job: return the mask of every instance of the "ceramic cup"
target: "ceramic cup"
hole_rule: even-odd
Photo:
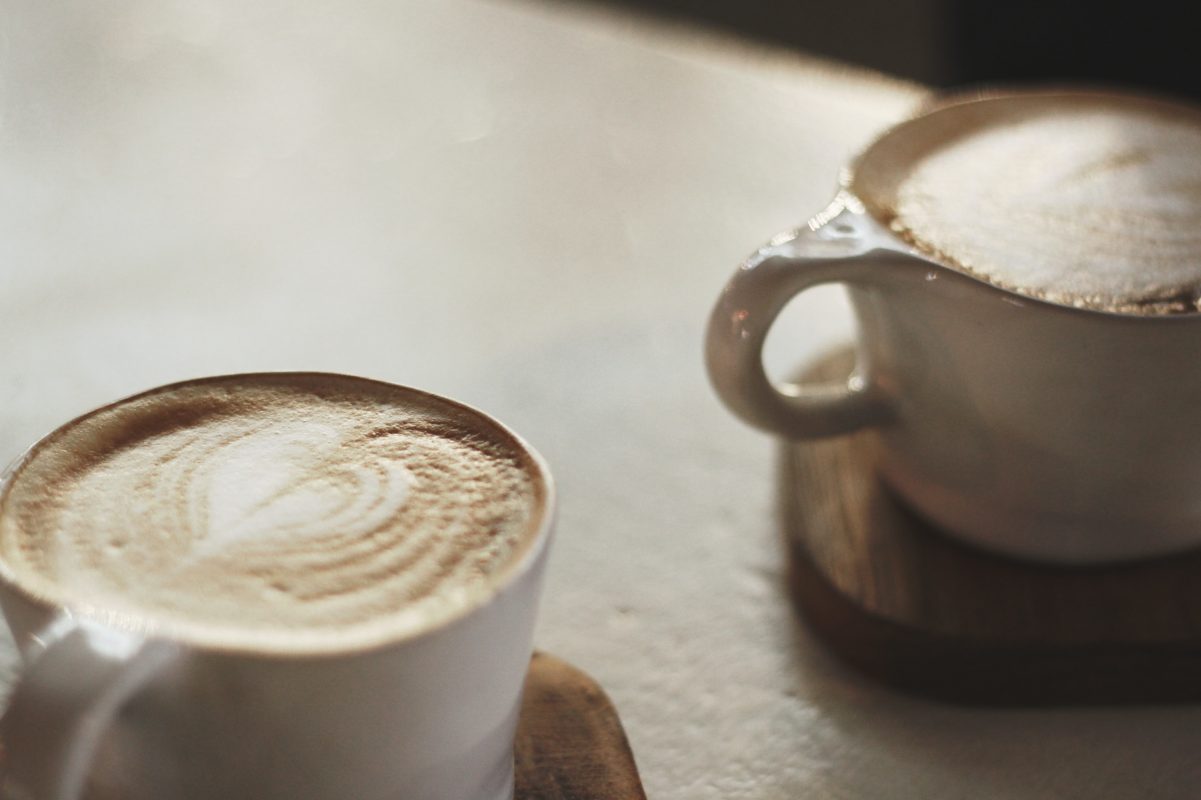
[[[881,479],[920,513],[956,537],[992,551],[1028,559],[1077,565],[1158,556],[1201,544],[1201,336],[1201,313],[1160,316],[1112,313],[1044,302],[977,280],[909,247],[873,216],[867,199],[894,164],[893,156],[930,126],[945,129],[984,110],[995,120],[1037,95],[1043,103],[1051,93],[1013,93],[950,101],[883,134],[844,173],[842,188],[831,205],[807,224],[774,238],[739,267],[717,302],[708,324],[706,357],[709,376],[721,399],[743,420],[773,434],[804,440],[870,429],[879,437]],[[772,385],[762,365],[762,344],[778,313],[800,291],[828,282],[845,284],[858,321],[857,367],[840,386]]]
[[[553,518],[553,487],[543,459],[499,423],[467,408],[526,452],[543,490],[532,518],[536,528],[514,561],[497,574],[485,594],[444,622],[360,647],[306,643],[305,647],[211,647],[157,633],[125,615],[54,605],[25,591],[9,566],[0,558],[0,605],[26,662],[1,723],[3,800],[165,800],[507,800],[513,793],[513,747],[521,691],[531,655],[532,633]]]

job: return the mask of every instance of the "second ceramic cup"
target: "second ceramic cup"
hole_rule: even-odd
[[[1141,109],[1179,116],[1195,126],[1198,112],[1136,97],[1088,92],[1025,92],[955,100],[886,132],[857,160],[832,206],[804,227],[778,237],[740,266],[713,310],[706,335],[709,377],[724,402],[742,419],[773,434],[806,439],[873,429],[881,441],[880,475],[897,493],[949,533],[987,549],[1028,559],[1083,564],[1156,556],[1201,545],[1201,370],[1201,313],[1129,314],[1074,307],[1027,296],[970,276],[899,238],[876,209],[904,166],[934,138],[1040,114],[1065,114],[1076,105]],[[825,282],[846,284],[858,321],[857,368],[842,387],[774,386],[763,371],[762,344],[777,315],[794,295]],[[1014,223],[1007,235],[1020,242],[1024,226]]]

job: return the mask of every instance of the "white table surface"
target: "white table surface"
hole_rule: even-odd
[[[97,404],[166,381],[230,371],[297,368],[351,372],[414,385],[477,404],[513,425],[546,454],[561,484],[561,515],[537,643],[587,669],[609,689],[625,720],[649,795],[656,800],[840,798],[1187,798],[1201,793],[1201,708],[982,711],[932,704],[881,690],[833,661],[794,619],[785,595],[773,509],[771,441],[734,421],[717,403],[703,377],[699,342],[710,305],[735,263],[772,234],[818,211],[831,194],[839,165],[878,130],[918,102],[919,88],[801,58],[764,53],[628,19],[541,5],[461,0],[260,3],[115,0],[93,5],[0,0],[0,455],[10,459],[44,431]],[[807,296],[773,339],[768,361],[780,369],[851,333],[848,312],[837,290]],[[14,657],[4,639],[0,683],[11,679]]]

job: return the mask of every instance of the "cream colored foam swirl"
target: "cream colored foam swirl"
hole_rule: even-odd
[[[224,446],[214,448],[204,438],[188,437],[172,459],[187,472],[173,476],[181,484],[174,493],[187,496],[187,525],[195,533],[184,555],[184,563],[195,563],[249,543],[273,542],[281,546],[327,535],[331,531],[341,531],[345,537],[364,537],[385,526],[403,507],[413,478],[403,463],[378,453],[338,454],[348,439],[340,427],[316,421],[289,421],[265,423],[234,432]]]
[[[432,620],[509,561],[527,532],[536,505],[534,480],[515,446],[464,417],[418,402],[284,382],[280,385],[201,386],[150,397],[86,419],[51,440],[19,471],[0,517],[4,558],[97,605],[173,623],[245,630],[319,630],[367,624],[397,612],[427,614]]]
[[[1172,114],[1146,105],[1096,97],[1026,104],[1008,119],[999,113],[991,124],[951,131],[944,143],[929,147],[891,191],[886,213],[894,230],[939,259],[1005,287],[1065,304],[1135,312],[1193,311],[1201,291],[1201,125],[1193,114]]]

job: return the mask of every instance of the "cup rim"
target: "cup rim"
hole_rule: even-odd
[[[908,117],[885,128],[856,154],[840,173],[839,183],[844,206],[852,206],[875,224],[894,249],[996,291],[1013,300],[1068,313],[1160,324],[1179,324],[1201,318],[1201,309],[1151,313],[1114,309],[1085,303],[1077,304],[1021,292],[945,261],[898,235],[880,212],[880,205],[864,187],[873,158],[878,158],[882,149],[894,144],[913,127],[945,115],[961,114],[966,110],[1016,100],[1051,100],[1059,98],[1066,101],[1113,100],[1195,117],[1201,124],[1201,106],[1170,94],[1128,87],[1083,83],[1053,83],[1032,86],[989,84],[947,93],[934,93]]]
[[[330,379],[356,383],[417,396],[462,413],[488,427],[520,453],[535,485],[532,513],[513,552],[496,571],[489,574],[485,580],[458,593],[443,612],[433,615],[402,612],[387,620],[364,626],[353,626],[349,633],[336,629],[321,631],[230,630],[211,625],[182,623],[119,610],[61,591],[49,577],[31,581],[0,552],[0,590],[7,590],[34,607],[55,617],[64,613],[83,617],[135,635],[178,642],[193,650],[268,657],[337,656],[378,650],[423,638],[452,626],[488,605],[511,588],[523,582],[541,560],[548,546],[557,511],[557,490],[547,462],[526,440],[494,417],[470,405],[428,391],[363,376],[322,371],[285,370],[235,373],[199,377],[165,384],[126,396],[82,413],[40,437],[0,473],[0,519],[4,514],[10,490],[26,462],[76,424],[122,405],[158,394],[205,384],[261,379]]]

